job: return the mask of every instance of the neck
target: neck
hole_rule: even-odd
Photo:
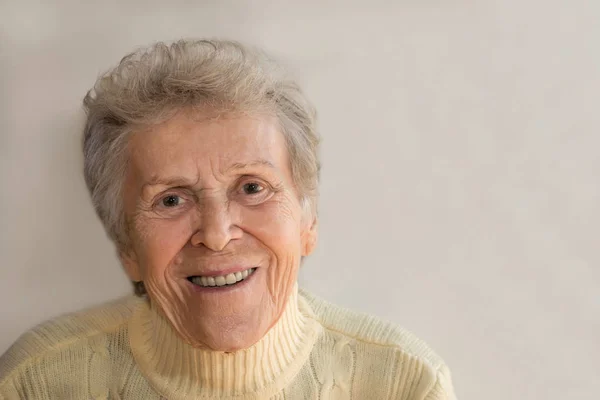
[[[318,325],[315,321],[309,306],[298,295],[297,285],[295,286],[283,312],[278,321],[268,331],[263,338],[249,348],[231,352],[214,351],[192,347],[180,338],[166,319],[146,302],[141,303],[131,322],[129,333],[132,352],[140,369],[156,390],[169,399],[209,396],[230,396],[260,391],[262,395],[268,395],[265,391],[274,393],[282,389],[287,381],[298,371],[307,359],[318,334]]]

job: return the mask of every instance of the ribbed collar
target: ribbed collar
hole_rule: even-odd
[[[154,388],[169,400],[199,398],[263,399],[272,396],[287,386],[306,361],[316,340],[320,326],[314,318],[309,305],[303,298],[298,296],[298,289],[296,285],[279,320],[260,341],[249,348],[232,353],[220,352],[194,348],[181,340],[168,321],[151,307],[147,301],[140,302],[129,325],[129,337],[133,355],[142,373]]]

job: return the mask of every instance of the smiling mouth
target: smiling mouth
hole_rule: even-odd
[[[232,286],[238,284],[246,279],[255,272],[256,268],[250,268],[246,270],[219,276],[192,276],[187,278],[190,282],[198,286],[205,287],[219,287]]]

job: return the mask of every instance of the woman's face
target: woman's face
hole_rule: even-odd
[[[257,342],[278,319],[294,286],[301,257],[312,253],[316,237],[316,225],[313,217],[303,212],[297,191],[293,183],[285,140],[274,118],[263,116],[210,119],[182,111],[170,120],[147,130],[134,133],[129,142],[130,161],[124,188],[124,200],[132,246],[120,255],[129,277],[135,281],[143,280],[151,301],[167,318],[181,337],[194,346],[226,351],[246,348]]]

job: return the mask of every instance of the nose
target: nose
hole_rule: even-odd
[[[191,244],[196,247],[203,246],[213,251],[221,251],[228,245],[231,240],[238,239],[241,235],[241,229],[234,224],[230,210],[230,206],[228,202],[216,201],[212,201],[209,203],[205,203],[201,209],[200,222],[198,225],[198,229],[193,235],[191,239]]]

